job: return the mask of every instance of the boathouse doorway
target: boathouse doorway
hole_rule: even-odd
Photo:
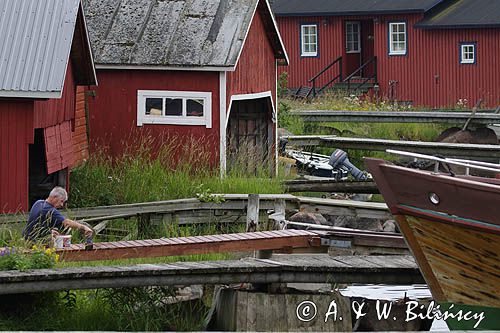
[[[273,104],[270,96],[266,97],[243,99],[236,99],[231,101],[229,116],[227,124],[226,138],[227,168],[228,172],[234,171],[238,172],[243,171],[252,174],[256,174],[260,171],[268,171],[272,172],[274,168],[273,150],[275,138],[275,120]]]

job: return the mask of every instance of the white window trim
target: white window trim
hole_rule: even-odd
[[[313,57],[317,56],[318,52],[318,25],[316,24],[302,24],[301,27],[301,56],[308,57]],[[305,48],[304,27],[315,27],[316,31],[316,52],[309,52],[303,51],[306,49]]]
[[[389,55],[406,55],[407,53],[407,47],[408,41],[407,26],[406,22],[390,22],[389,25]],[[399,24],[403,24],[405,29],[404,31],[405,35],[405,46],[403,51],[397,50],[399,51],[393,50],[393,37],[392,26],[395,25],[401,25]]]
[[[361,53],[361,25],[359,21],[347,21],[346,23],[346,27],[349,24],[358,26],[357,35],[358,39],[357,42],[357,47],[359,47],[355,50],[346,51],[346,53],[350,54],[351,53]],[[347,30],[346,33],[346,37],[345,35],[346,41],[346,47],[348,42],[347,37]]]
[[[460,63],[463,64],[474,64],[476,59],[476,48],[475,44],[471,43],[468,44],[466,43],[462,44],[461,45],[461,52]],[[471,59],[466,59],[464,58],[465,52],[464,52],[466,47],[472,47],[472,54],[473,58]]]
[[[200,126],[204,126],[207,128],[212,128],[212,121],[211,117],[212,111],[212,92],[178,91],[148,90],[138,90],[137,95],[137,126],[141,126],[145,124],[183,125]],[[183,98],[183,110],[186,106],[185,99],[189,98],[196,99],[204,99],[204,104],[203,117],[173,116],[153,116],[145,114],[145,102],[146,98]]]

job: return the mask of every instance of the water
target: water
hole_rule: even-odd
[[[432,299],[431,293],[426,284],[417,284],[415,285],[352,285],[340,290],[341,294],[348,297],[361,297],[373,300],[382,300],[395,301],[406,297],[412,300],[428,300]],[[444,320],[437,320],[435,319],[430,330],[431,331],[450,331],[447,326]]]

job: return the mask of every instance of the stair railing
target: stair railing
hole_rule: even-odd
[[[361,65],[358,69],[345,78],[344,82],[347,82],[347,91],[350,92],[351,90],[351,79],[359,73],[370,64],[373,63],[374,66],[373,71],[373,75],[364,79],[361,83],[358,82],[354,89],[352,91],[354,92],[361,87],[366,83],[371,80],[374,80],[375,85],[377,82],[377,58],[378,57],[374,56]]]
[[[315,97],[317,93],[319,93],[325,89],[325,88],[336,80],[342,81],[342,56],[340,56],[331,63],[324,68],[314,76],[310,79],[309,78],[308,82],[312,83],[312,89],[313,97]],[[329,69],[335,65],[338,63],[339,70],[339,74],[332,79],[327,83],[320,88],[321,89],[316,90],[316,80]]]

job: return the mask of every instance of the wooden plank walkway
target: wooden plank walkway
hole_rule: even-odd
[[[80,289],[112,288],[164,285],[255,283],[327,283],[402,284],[425,283],[412,256],[353,256],[333,257],[326,255],[278,255],[268,259],[254,259],[195,262],[178,262],[170,264],[146,264],[126,266],[79,267],[56,269],[42,269],[23,272],[17,271],[0,271],[0,294],[8,294]]]
[[[492,158],[500,159],[500,145],[476,144],[445,143],[439,142],[404,141],[379,139],[355,138],[331,136],[307,135],[302,135],[300,136],[284,136],[280,139],[286,139],[290,145],[301,146],[319,146],[346,149],[355,149],[384,151],[388,149],[406,151],[431,155],[438,154],[449,157],[465,157],[469,158],[473,157]]]
[[[302,117],[304,121],[315,122],[371,122],[394,123],[438,123],[463,124],[471,117],[470,123],[481,124],[491,124],[500,123],[500,114],[493,113],[479,112],[472,115],[471,112],[438,112],[416,111],[388,112],[390,111],[357,111],[335,110],[299,110],[293,111],[289,114]]]
[[[302,230],[281,230],[277,231],[268,231],[200,236],[140,240],[95,243],[92,250],[85,250],[85,244],[72,244],[69,248],[59,249],[55,252],[65,261],[85,261],[108,260],[153,257],[227,252],[239,252],[261,250],[304,248],[320,246],[320,239],[318,233]]]

